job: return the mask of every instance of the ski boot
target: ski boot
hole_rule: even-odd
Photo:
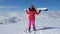
[[[33,31],[36,31],[35,27],[33,27]]]
[[[31,29],[30,31],[31,28],[29,26],[28,32],[31,33]]]

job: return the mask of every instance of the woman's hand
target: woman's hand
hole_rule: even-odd
[[[42,10],[39,10],[39,14],[41,11]]]
[[[27,9],[26,12],[28,11]]]
[[[26,10],[26,13],[29,14],[28,10]]]

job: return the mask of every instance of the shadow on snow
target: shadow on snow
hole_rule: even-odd
[[[60,28],[56,27],[44,27],[40,29],[37,29],[37,31],[42,30],[54,29],[60,29]]]

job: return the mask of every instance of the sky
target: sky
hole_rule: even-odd
[[[31,4],[35,4],[33,5],[37,8],[41,8],[46,7],[50,10],[48,11],[60,11],[60,0],[0,0],[0,11],[19,11],[23,12],[25,8],[29,8],[29,7]]]

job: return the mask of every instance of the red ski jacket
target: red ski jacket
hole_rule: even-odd
[[[38,14],[42,11],[37,12],[36,10],[34,11],[30,11],[26,10],[26,13],[29,14],[29,20],[35,20],[35,14],[40,15]]]

